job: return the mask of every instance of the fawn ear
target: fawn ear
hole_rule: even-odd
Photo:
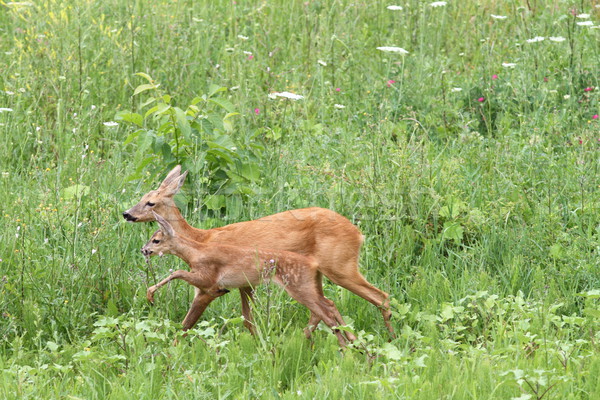
[[[161,184],[160,187],[161,188],[167,187],[174,179],[180,176],[181,172],[181,165],[177,165],[171,170]]]
[[[182,186],[184,182],[187,175],[188,171],[187,171],[182,174],[176,177],[175,177],[169,182],[165,185],[161,185],[161,190],[162,188],[165,192],[164,191],[165,196],[173,196],[177,193],[178,193]]]
[[[170,237],[174,237],[175,233],[172,226],[171,226],[169,222],[155,212],[154,211],[152,212],[162,231],[166,236]]]

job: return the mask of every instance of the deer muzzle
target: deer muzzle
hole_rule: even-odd
[[[137,221],[138,218],[133,216],[127,211],[126,211],[122,214],[124,218],[125,219],[130,222],[133,222]]]

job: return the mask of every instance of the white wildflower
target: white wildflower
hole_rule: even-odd
[[[13,109],[9,108],[0,108],[0,113],[5,112],[13,112]]]
[[[325,61],[321,60],[317,60],[317,63],[320,65],[325,67],[326,65],[327,67],[327,63]]]
[[[95,110],[97,107],[95,105],[91,105],[91,110]]]
[[[12,91],[5,91],[6,94],[10,96],[14,95],[16,93]]]
[[[3,178],[7,178],[9,176],[9,172],[2,172],[2,174],[1,174]]]
[[[389,10],[393,10],[393,11],[397,10],[401,10],[404,9],[400,6],[394,5],[389,5],[391,6],[387,6],[388,11]]]
[[[540,42],[544,40],[546,38],[539,36],[537,36],[531,39],[527,39],[526,41],[527,43],[531,43]]]
[[[591,21],[583,21],[581,22],[577,22],[577,25],[580,26],[592,26],[595,24]]]
[[[103,125],[109,127],[115,127],[119,125],[117,122],[111,121],[107,121],[109,122],[104,122]]]
[[[549,37],[549,40],[555,42],[562,42],[566,40],[564,37],[559,36],[557,37]]]
[[[244,51],[242,52],[246,55],[252,55],[252,52],[248,51]]]
[[[498,20],[502,20],[507,19],[507,16],[497,15],[491,14],[491,17],[494,19]]]
[[[442,7],[447,5],[447,2],[445,1],[437,1],[430,4],[431,7]]]
[[[96,253],[97,251],[97,249],[92,249],[91,254],[92,252],[92,255]]]
[[[406,50],[402,48],[398,47],[383,46],[381,47],[377,47],[377,49],[381,51],[388,52],[404,54],[408,54],[409,52]]]
[[[242,35],[240,35],[236,36],[240,39],[245,41],[249,39],[249,37]]]
[[[334,104],[334,107],[338,109],[344,109],[345,107],[344,105],[340,104]]]
[[[570,99],[571,96],[567,94],[562,97],[566,100]]]
[[[582,19],[586,19],[590,18],[590,14],[584,13],[576,15],[576,17]]]
[[[453,92],[461,92],[463,89],[459,87],[455,87],[450,90]]]
[[[516,65],[516,63],[502,63],[502,66],[506,68],[514,68]]]
[[[278,97],[282,97],[293,100],[299,100],[304,98],[304,96],[300,95],[299,95],[285,91],[286,92],[274,92],[269,94],[268,97],[272,99],[274,99]]]

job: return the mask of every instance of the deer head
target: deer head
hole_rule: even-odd
[[[147,222],[155,220],[154,213],[162,215],[169,215],[170,210],[176,207],[173,198],[175,194],[179,191],[187,175],[187,171],[181,174],[181,166],[179,165],[171,170],[158,189],[151,191],[144,195],[137,204],[122,214],[125,219],[130,222]]]
[[[172,254],[172,240],[177,236],[169,222],[155,212],[152,212],[153,218],[160,224],[160,229],[155,232],[147,243],[141,249],[142,254],[147,257],[157,255],[161,256],[165,253]]]

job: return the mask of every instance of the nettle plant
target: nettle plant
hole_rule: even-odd
[[[116,114],[115,119],[129,123],[135,129],[125,138],[124,145],[135,144],[135,170],[126,180],[140,179],[145,171],[155,165],[161,165],[151,172],[158,174],[179,164],[192,175],[190,181],[199,184],[201,189],[211,194],[205,201],[205,206],[210,209],[219,209],[225,207],[225,197],[235,195],[251,195],[260,178],[259,164],[264,148],[257,140],[258,133],[246,135],[234,134],[234,118],[240,115],[229,101],[222,96],[228,89],[211,84],[207,93],[194,98],[187,107],[181,108],[173,104],[173,98],[160,88],[160,84],[146,73],[136,73],[148,82],[138,86],[134,91],[133,96],[148,95],[147,99],[141,104],[140,109],[147,109],[143,115],[132,111],[121,111]]]

